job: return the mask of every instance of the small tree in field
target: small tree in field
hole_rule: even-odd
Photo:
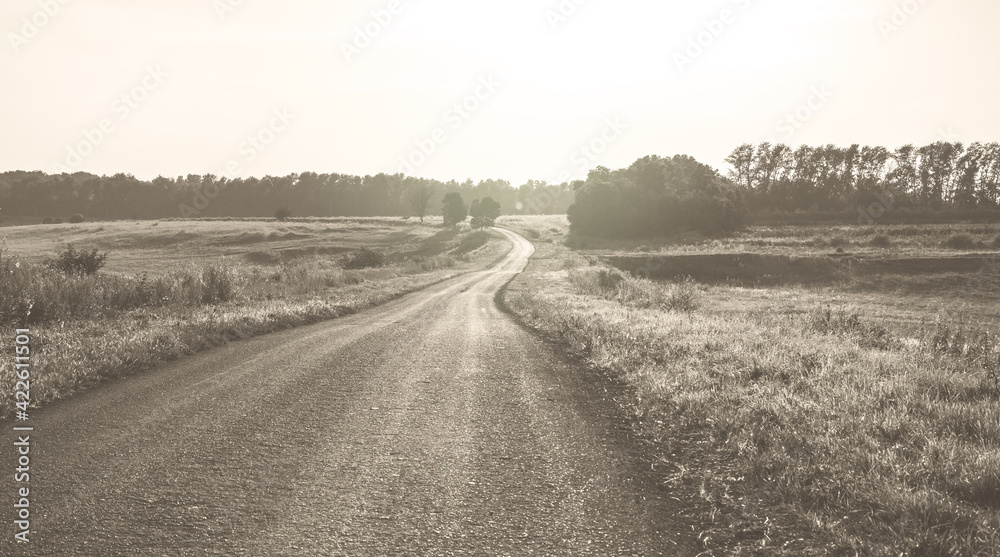
[[[434,192],[430,187],[425,184],[420,184],[409,191],[406,198],[415,215],[419,217],[421,223],[423,223],[430,202]]]
[[[442,207],[442,213],[444,217],[444,226],[452,226],[464,221],[468,215],[467,208],[460,194],[456,192],[450,192],[444,196]]]
[[[274,218],[279,221],[285,221],[290,218],[292,214],[291,210],[284,206],[282,206],[276,210],[274,214]]]
[[[495,220],[500,216],[501,212],[500,204],[491,197],[486,197],[480,200],[474,200],[470,206],[469,212],[472,217],[471,224],[473,228],[483,228],[495,226]]]

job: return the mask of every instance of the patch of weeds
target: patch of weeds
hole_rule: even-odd
[[[865,348],[883,350],[893,350],[901,348],[901,342],[883,325],[876,323],[866,322],[857,311],[849,312],[845,310],[834,311],[828,308],[817,308],[810,317],[810,325],[812,329],[824,334],[849,338],[857,342],[860,347]]]
[[[343,269],[352,270],[381,267],[386,264],[386,256],[368,248],[362,248],[347,256],[342,263]]]

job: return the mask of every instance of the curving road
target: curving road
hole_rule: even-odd
[[[599,385],[496,309],[495,292],[524,267],[534,248],[514,232],[498,230],[514,244],[509,256],[487,271],[459,277],[354,316],[239,342],[98,387],[32,413],[32,541],[28,546],[15,544],[9,518],[0,554],[69,556],[242,555],[694,555],[693,534],[672,521],[674,500],[646,471],[617,409]],[[13,499],[13,476],[4,472],[4,497]]]

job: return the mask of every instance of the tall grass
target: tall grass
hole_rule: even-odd
[[[569,281],[582,292],[612,300],[632,308],[656,308],[686,312],[694,311],[698,306],[699,297],[696,284],[692,279],[686,278],[669,286],[643,278],[629,275],[615,269],[590,267],[570,269],[568,273]]]
[[[450,276],[458,259],[447,254],[406,256],[376,268],[347,270],[335,258],[301,258],[274,265],[242,265],[222,260],[157,276],[114,273],[83,274],[62,272],[48,265],[26,263],[0,247],[0,334],[9,335],[16,328],[32,327],[32,351],[36,356],[32,377],[32,403],[43,403],[70,394],[107,377],[113,377],[233,340],[349,314]],[[13,373],[0,373],[0,417],[11,415],[13,407]]]
[[[0,249],[0,326],[25,326],[113,316],[141,308],[193,308],[230,302],[244,302],[282,297],[318,294],[330,288],[361,283],[367,280],[414,274],[453,267],[456,261],[448,255],[411,257],[380,268],[349,270],[323,259],[300,260],[277,266],[237,265],[223,261],[152,277],[147,274],[129,275],[114,273],[101,273],[92,275],[68,274],[46,265],[23,262],[10,255],[6,249]]]
[[[1000,546],[1000,397],[990,371],[997,356],[996,337],[941,327],[916,346],[896,337],[887,327],[856,312],[818,311],[795,313],[713,311],[710,292],[702,292],[702,310],[686,316],[655,305],[631,304],[608,284],[625,282],[593,270],[569,272],[567,290],[550,287],[557,258],[535,260],[527,273],[514,281],[505,296],[507,306],[535,328],[548,332],[592,362],[634,386],[641,422],[658,425],[654,435],[669,440],[657,468],[677,468],[678,486],[691,484],[712,506],[718,525],[708,532],[722,554],[815,554],[819,552],[781,552],[781,543],[805,543],[795,538],[828,540],[827,554],[895,556],[904,555],[996,555]],[[781,540],[774,519],[788,513],[803,517],[811,533]],[[742,532],[732,532],[732,520],[754,526]],[[697,440],[685,446],[680,439]]]

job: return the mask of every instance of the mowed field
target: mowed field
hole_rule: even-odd
[[[40,262],[51,258],[71,244],[80,249],[95,249],[110,253],[105,269],[110,272],[133,273],[163,273],[182,267],[200,266],[227,258],[233,263],[274,264],[317,256],[336,257],[364,247],[381,251],[392,257],[400,258],[413,253],[435,255],[435,246],[428,240],[441,231],[440,218],[427,218],[424,226],[416,219],[384,218],[302,219],[280,222],[273,219],[225,219],[99,222],[91,223],[2,227],[0,231],[9,251],[27,261]]]
[[[919,227],[756,227],[728,239],[689,237],[612,241],[570,237],[564,217],[507,217],[504,223],[534,240],[537,250],[525,273],[514,280],[503,296],[504,304],[517,318],[633,390],[635,424],[659,450],[654,466],[676,491],[700,497],[712,506],[711,526],[700,534],[707,555],[996,555],[1000,549],[1000,362],[995,226],[961,225]]]

